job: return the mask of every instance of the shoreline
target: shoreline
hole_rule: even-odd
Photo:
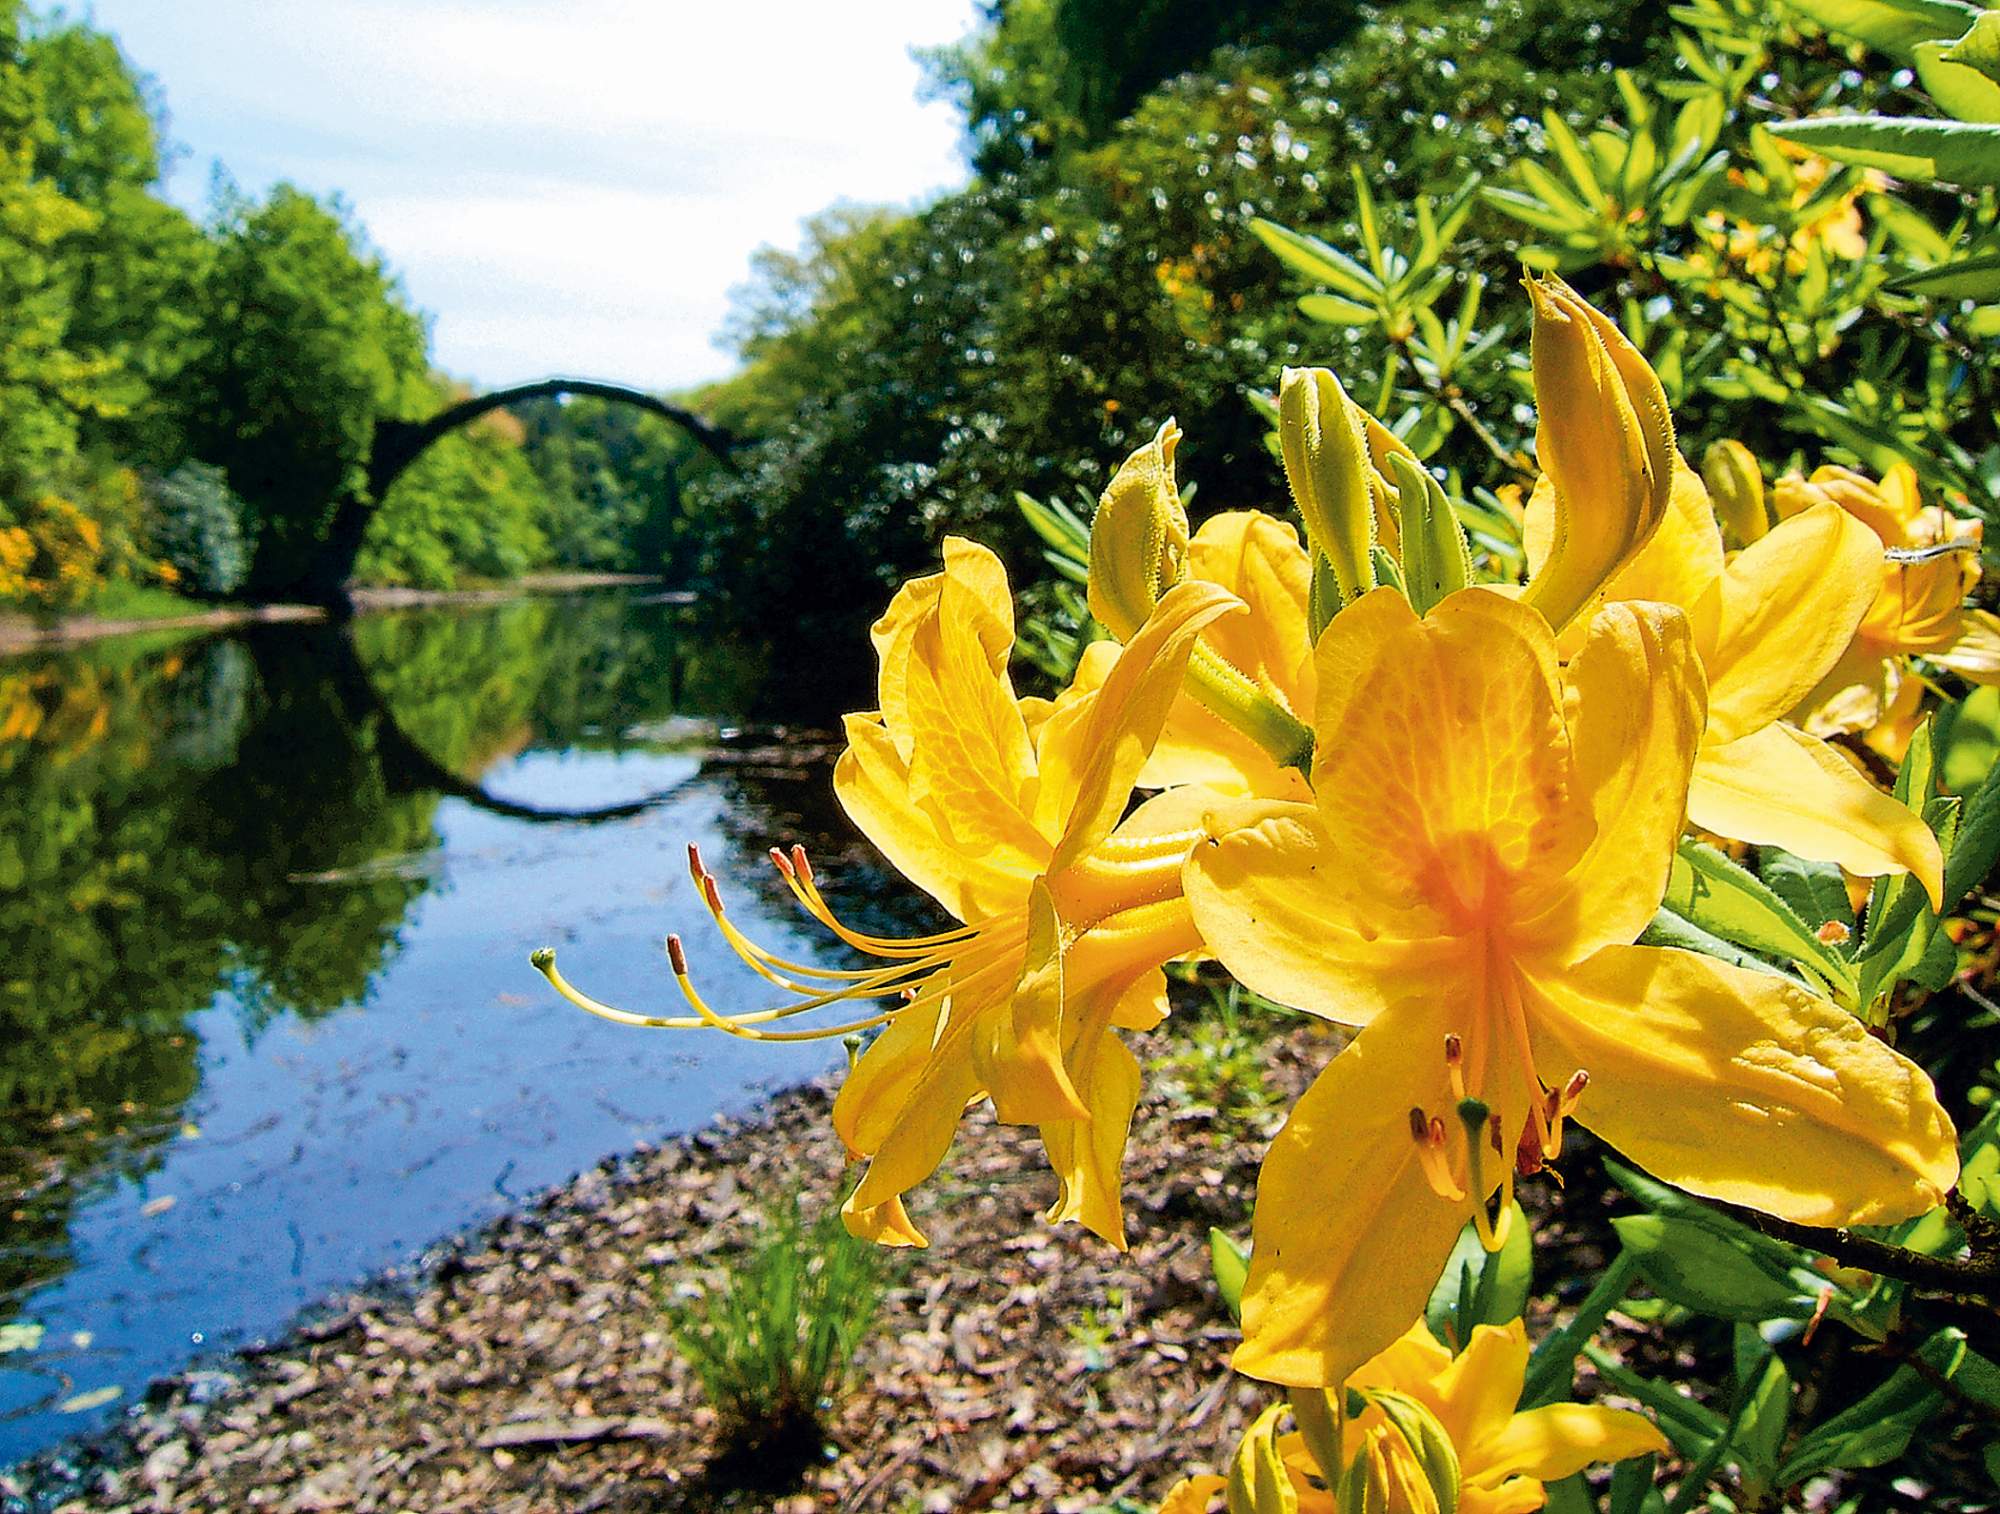
[[[129,619],[81,614],[64,616],[48,622],[13,613],[0,614],[0,656],[74,646],[101,639],[149,632],[191,630],[221,631],[250,625],[323,622],[330,617],[324,606],[278,603],[255,605],[219,605],[182,615]],[[478,605],[538,594],[560,594],[604,588],[653,586],[666,582],[660,575],[580,572],[526,575],[508,584],[448,590],[428,590],[391,586],[357,587],[351,594],[357,613],[460,604]]]
[[[0,1508],[40,1511],[254,1509],[573,1510],[1095,1508],[1121,1496],[1153,1500],[1190,1464],[1217,1466],[1264,1396],[1226,1368],[1236,1333],[1209,1281],[1208,1228],[1244,1231],[1256,1165],[1275,1120],[1219,1121],[1155,1066],[1134,1124],[1126,1167],[1128,1252],[1042,1218],[1055,1190],[1034,1135],[971,1114],[943,1168],[911,1207],[933,1245],[906,1257],[859,1357],[855,1389],[828,1419],[837,1454],[792,1495],[748,1495],[712,1480],[716,1422],[662,1323],[655,1290],[698,1278],[754,1235],[758,1198],[800,1186],[809,1210],[826,1201],[846,1163],[829,1121],[830,1079],[777,1091],[756,1111],[611,1158],[476,1230],[436,1242],[411,1262],[308,1308],[268,1345],[204,1360],[149,1386],[117,1424],[54,1447],[0,1475]],[[1288,1104],[1330,1048],[1308,1029],[1273,1042],[1269,1082]],[[1158,1034],[1134,1039],[1145,1060],[1168,1047]]]

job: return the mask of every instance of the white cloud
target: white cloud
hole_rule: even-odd
[[[446,369],[495,385],[562,370],[668,388],[726,372],[728,360],[708,343],[756,245],[796,242],[800,218],[836,200],[905,202],[962,180],[957,121],[948,106],[916,103],[919,74],[908,47],[953,40],[974,23],[972,0],[784,0],[780,3],[696,4],[681,0],[321,0],[97,0],[93,15],[165,89],[173,134],[192,150],[170,187],[185,204],[203,199],[210,159],[219,159],[251,190],[287,177],[320,194],[340,190],[435,325],[437,359]]]

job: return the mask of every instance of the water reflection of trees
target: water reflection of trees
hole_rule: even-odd
[[[333,628],[266,628],[240,637],[170,645],[125,640],[0,665],[0,1198],[9,1222],[0,1257],[0,1310],[69,1266],[69,1217],[86,1194],[152,1167],[196,1090],[199,1046],[190,1018],[224,997],[249,1035],[280,1014],[316,1017],[361,1000],[396,951],[407,911],[429,885],[438,793],[407,749],[415,741],[437,766],[470,779],[532,739],[572,746],[625,746],[631,719],[730,707],[729,661],[676,635],[669,610],[638,611],[614,598],[521,601],[465,614],[384,615],[357,623],[348,642]]]

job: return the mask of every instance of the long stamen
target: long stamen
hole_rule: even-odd
[[[738,956],[768,981],[789,991],[808,994],[819,992],[826,983],[867,981],[884,971],[879,967],[860,969],[829,969],[784,958],[759,945],[737,928],[725,912],[714,874],[705,874],[702,879],[702,893],[716,925]],[[819,984],[802,984],[789,975],[821,980]],[[937,953],[936,960],[942,961],[947,953]]]
[[[1454,1180],[1447,1158],[1447,1131],[1441,1118],[1427,1115],[1421,1108],[1413,1107],[1410,1112],[1411,1135],[1418,1148],[1418,1160],[1427,1182],[1440,1197],[1455,1203],[1465,1199],[1465,1189]]]
[[[866,1018],[838,1026],[799,1031],[765,1031],[746,1023],[747,1017],[732,1018],[720,1015],[710,1007],[694,988],[688,973],[684,950],[678,936],[668,936],[668,951],[675,978],[684,996],[700,1017],[699,1023],[744,1039],[777,1042],[800,1042],[840,1038],[888,1023],[898,1011],[888,1010]]]
[[[794,846],[788,865],[780,862],[780,870],[795,896],[807,912],[846,943],[870,954],[881,956],[904,956],[925,954],[938,947],[966,940],[979,933],[983,923],[970,924],[949,931],[911,938],[886,938],[853,930],[838,919],[819,891],[802,847]]]
[[[556,967],[555,954],[552,948],[544,947],[536,950],[531,956],[531,962],[545,977],[559,994],[577,1007],[595,1016],[618,1024],[650,1028],[702,1028],[704,1022],[697,1018],[640,1015],[621,1010],[583,994],[570,985]]]
[[[1560,1156],[1564,1121],[1576,1111],[1590,1080],[1589,1071],[1577,1068],[1560,1092],[1552,1091],[1550,1095],[1551,1111],[1551,1138],[1546,1150],[1546,1156],[1551,1161]]]
[[[1510,966],[1502,965],[1499,974],[1502,1001],[1507,1013],[1509,1034],[1525,1080],[1524,1087],[1529,1103],[1529,1116],[1536,1124],[1536,1134],[1543,1152],[1553,1156],[1559,1148],[1559,1139],[1552,1127],[1550,1112],[1543,1102],[1543,1086],[1536,1069],[1526,1015],[1517,975]]]
[[[1514,1179],[1514,1166],[1504,1160],[1502,1117],[1496,1113],[1489,1117],[1488,1131],[1491,1147],[1503,1158],[1500,1162],[1502,1177],[1497,1200],[1497,1219],[1489,1218],[1484,1193],[1476,1198],[1475,1219],[1484,1248],[1490,1253],[1497,1252],[1504,1247],[1510,1235],[1514,1219],[1513,1187]]]

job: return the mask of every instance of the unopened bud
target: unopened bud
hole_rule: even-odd
[[[1174,455],[1180,435],[1178,425],[1169,418],[1152,441],[1131,454],[1102,493],[1091,527],[1088,599],[1091,613],[1121,642],[1135,634],[1163,595],[1186,576],[1189,547],[1188,523],[1175,478]]]
[[[1674,432],[1663,389],[1646,360],[1615,325],[1557,278],[1528,281],[1533,308],[1532,360],[1538,416],[1536,443],[1538,460],[1554,491],[1555,527],[1548,554],[1524,596],[1559,631],[1577,616],[1609,580],[1646,544],[1666,514],[1673,476]]]
[[[1331,371],[1323,368],[1285,369],[1280,378],[1279,429],[1283,466],[1312,549],[1329,563],[1344,603],[1376,586],[1369,552],[1374,540],[1375,501],[1371,488],[1372,470],[1360,415]]]
[[[1267,1408],[1245,1433],[1230,1467],[1225,1493],[1228,1514],[1296,1514],[1298,1499],[1279,1449],[1279,1423],[1288,1408],[1282,1401]]]
[[[1745,546],[1764,537],[1771,525],[1761,472],[1755,457],[1740,441],[1724,440],[1711,445],[1702,458],[1702,474],[1727,544],[1733,547]]]

